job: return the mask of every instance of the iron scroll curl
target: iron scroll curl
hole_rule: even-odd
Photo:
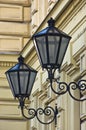
[[[29,120],[35,118],[36,117],[38,121],[42,124],[47,125],[53,122],[54,120],[55,122],[55,126],[57,122],[57,116],[58,112],[57,105],[55,105],[55,110],[54,108],[50,106],[46,106],[44,109],[40,107],[38,109],[30,108],[30,107],[25,105],[25,99],[21,98],[19,99],[20,105],[19,105],[21,109],[21,112],[24,118]],[[41,117],[40,119],[40,116],[44,116],[43,115],[47,117],[48,118],[49,117],[50,119],[47,123],[45,119],[44,122]],[[28,112],[25,112],[26,111]]]
[[[68,92],[69,94],[74,100],[79,101],[85,101],[86,99],[85,95],[84,97],[83,95],[83,98],[80,98],[81,95],[82,96],[84,92],[85,94],[86,92],[86,80],[80,80],[76,83],[77,82],[71,82],[67,84],[66,82],[61,82],[55,79],[54,78],[54,82],[57,84],[54,90],[53,80],[50,79],[50,85],[52,90],[55,94],[62,95]],[[78,97],[75,97],[77,96],[73,94],[78,91],[79,91],[79,94],[80,96]]]

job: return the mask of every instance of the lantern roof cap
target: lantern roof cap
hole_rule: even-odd
[[[33,35],[33,39],[34,37],[45,36],[50,35],[54,36],[54,35],[67,37],[71,38],[71,37],[59,29],[55,27],[55,21],[52,17],[49,21],[48,19],[48,27],[47,27],[39,32]]]
[[[7,71],[6,74],[7,72],[20,71],[32,71],[37,73],[38,72],[31,67],[24,63],[24,59],[21,55],[18,59],[19,63],[18,63]]]

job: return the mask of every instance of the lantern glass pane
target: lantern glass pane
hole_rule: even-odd
[[[51,64],[55,64],[56,62],[56,61],[58,50],[60,38],[59,36],[48,36],[48,40],[49,54],[49,60]]]
[[[29,75],[29,71],[19,71],[20,83],[21,94],[26,94],[26,92],[28,88],[27,89],[28,85]]]
[[[15,98],[15,90],[14,92],[13,87],[11,83],[10,78],[8,73],[6,73],[6,76],[11,89],[13,95]]]
[[[16,72],[10,72],[9,74],[12,86],[12,90],[14,91],[15,95],[18,94],[19,94],[19,88],[18,77],[18,73]]]
[[[48,33],[57,34],[58,36],[59,32],[58,30],[54,28],[50,28],[48,32]]]
[[[29,83],[28,86],[28,90],[27,92],[30,96],[32,89],[33,85],[35,80],[36,74],[35,72],[31,72],[30,75]]]
[[[40,59],[41,64],[46,64],[47,62],[47,52],[46,43],[46,39],[44,35],[44,37],[42,36],[40,37],[36,37],[37,44],[36,42],[37,46],[36,44],[37,47],[36,47],[38,55]]]
[[[28,68],[25,64],[21,64],[19,68],[19,69],[23,70],[25,70],[23,69],[28,70]]]
[[[70,39],[68,38],[62,37],[60,48],[59,53],[58,60],[58,64],[61,65],[64,57],[65,55],[66,50]]]

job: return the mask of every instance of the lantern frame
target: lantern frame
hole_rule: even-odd
[[[44,108],[39,107],[39,108],[36,109],[29,107],[29,103],[27,106],[26,104],[26,98],[29,99],[33,86],[33,84],[34,84],[37,72],[37,71],[30,67],[31,66],[26,66],[28,65],[24,63],[24,59],[21,55],[18,59],[19,63],[14,66],[5,73],[7,77],[8,82],[9,84],[14,97],[18,99],[19,103],[19,107],[21,108],[21,112],[24,118],[27,118],[25,119],[30,120],[36,117],[38,121],[42,124],[47,125],[53,122],[54,120],[55,122],[55,126],[57,123],[57,116],[58,112],[57,105],[55,105],[55,108],[51,107],[52,106],[47,106]],[[27,89],[26,92],[26,93],[22,93],[20,92],[24,90],[24,89],[22,90],[22,88],[20,88],[22,84],[20,84],[20,80],[21,74],[20,76],[21,71],[24,75],[25,72],[27,72],[30,74],[27,76],[23,75],[22,76],[24,77],[25,76],[24,80],[25,79],[26,79],[28,80],[26,84],[27,86],[28,87],[22,86],[25,87]],[[28,94],[27,91],[29,88],[29,83],[30,85],[29,78],[31,73],[34,73],[35,74],[32,80],[33,81],[30,88],[29,92]],[[44,116],[48,117],[52,115],[52,119],[48,122],[43,121],[42,118],[39,117],[43,115],[46,115]],[[14,74],[12,75],[18,78],[19,79],[14,80],[13,82],[12,77],[13,79],[15,78],[10,76],[13,76],[10,74]],[[17,94],[16,95],[15,90],[16,86],[18,87],[17,89],[19,90]],[[18,84],[16,85],[16,80],[17,80]],[[16,71],[17,75],[17,77],[15,74]],[[26,80],[24,82],[25,85]],[[27,115],[26,113],[27,111]],[[22,81],[22,78],[21,79]]]
[[[60,69],[62,63],[67,49],[69,42],[71,38],[71,37],[57,28],[55,26],[55,21],[52,17],[49,21],[48,19],[48,27],[47,27],[41,31],[33,35],[33,40],[36,50],[40,63],[42,67],[43,68],[47,69],[47,70],[52,68],[53,69],[58,69],[56,68]]]
[[[85,101],[86,99],[86,98],[81,98],[80,100],[80,97],[76,97],[73,93],[77,91],[81,92],[80,93],[80,95],[81,97],[86,90],[86,80],[84,79],[80,80],[77,82],[69,82],[71,83],[62,82],[60,81],[60,77],[59,75],[56,79],[55,76],[55,75],[57,72],[57,70],[59,74],[60,72],[61,66],[65,55],[68,47],[69,42],[71,38],[71,37],[67,35],[67,34],[55,27],[55,20],[52,18],[51,17],[48,21],[48,27],[47,27],[39,32],[37,32],[37,33],[33,35],[33,40],[34,44],[39,60],[40,64],[42,68],[47,70],[48,76],[48,80],[50,81],[50,85],[53,92],[58,95],[62,95],[68,92],[69,94],[74,100],[79,101]],[[51,43],[54,47],[53,54],[52,51],[52,47],[50,50],[49,47]],[[54,81],[57,85],[57,91],[55,88],[53,84]],[[54,62],[50,62],[51,60],[50,61],[50,56],[51,56]],[[62,37],[64,39],[65,37],[65,40],[62,41]],[[51,36],[52,37],[54,37],[52,38],[56,40],[52,40]],[[46,40],[41,40],[44,38]],[[56,47],[57,49],[55,52]],[[58,39],[59,36],[59,41]],[[45,47],[44,45],[45,43]],[[57,46],[58,44],[58,48]],[[54,55],[55,53],[55,56]],[[55,61],[54,59],[55,58]]]

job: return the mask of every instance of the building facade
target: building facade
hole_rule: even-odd
[[[54,94],[51,89],[48,82],[46,81],[47,77],[47,73],[46,70],[43,71],[40,65],[34,46],[32,39],[32,34],[36,33],[46,27],[47,27],[47,21],[52,17],[56,20],[55,26],[66,33],[72,37],[72,38],[68,47],[67,52],[62,65],[61,70],[60,76],[62,81],[68,82],[73,81],[77,82],[80,79],[86,79],[86,12],[86,1],[84,0],[27,0],[0,0],[0,130],[18,129],[25,130],[49,130],[53,129],[58,130],[86,130],[86,101],[80,102],[75,101],[70,97],[68,93],[60,96]],[[20,109],[18,109],[18,101],[14,99],[7,81],[5,74],[7,70],[17,63],[17,59],[20,54],[25,58],[25,62],[32,67],[38,71],[36,79],[32,91],[29,101],[29,106],[36,109],[39,107],[51,106],[54,107],[56,103],[59,111],[57,118],[57,123],[56,128],[54,122],[49,125],[43,125],[39,123],[36,119],[30,120],[28,121],[22,117]],[[44,116],[40,117],[46,121],[44,122],[48,122],[52,119],[46,119]],[[86,97],[86,92],[84,92],[80,98]],[[78,91],[74,95],[80,96]]]

